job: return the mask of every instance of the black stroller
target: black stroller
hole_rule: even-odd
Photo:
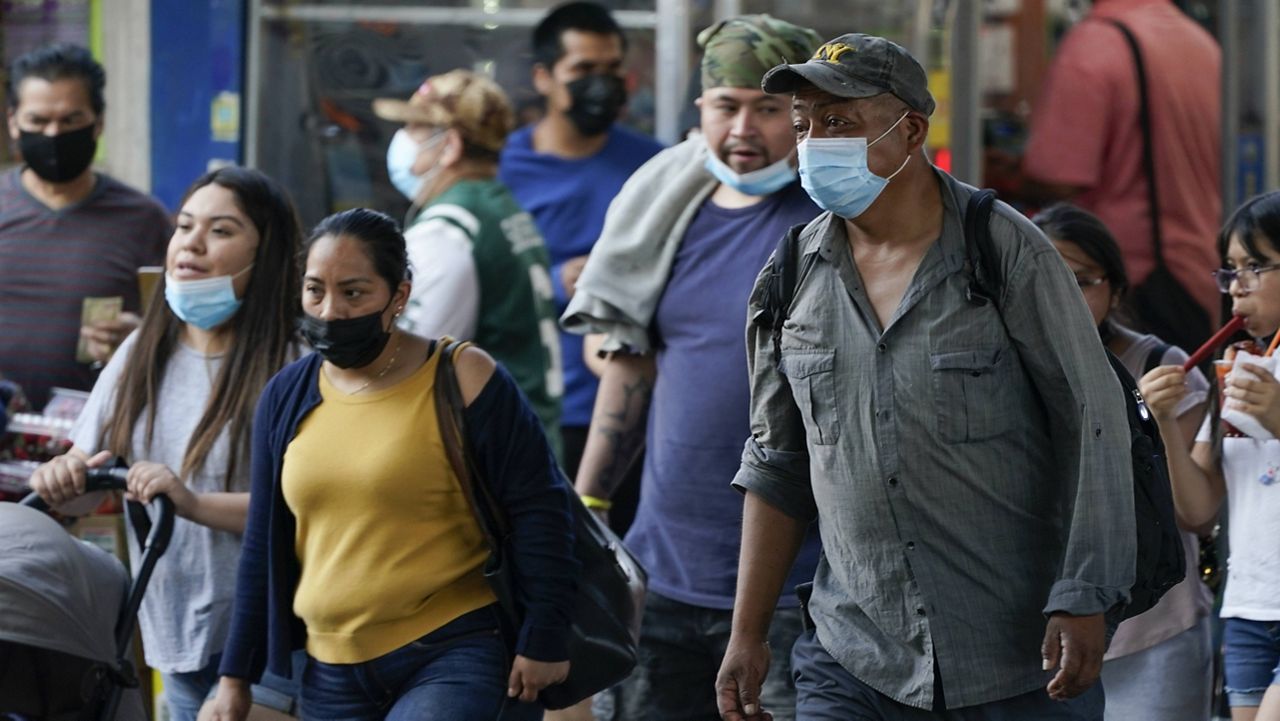
[[[154,499],[159,512],[155,524],[139,503],[127,503],[128,520],[141,544],[140,562],[132,580],[119,560],[70,536],[44,513],[47,504],[33,493],[18,504],[0,503],[0,721],[15,719],[85,721],[129,721],[146,719],[137,676],[130,658],[137,611],[157,561],[166,550],[173,530],[175,508],[165,495]],[[124,490],[127,468],[90,469],[86,491]]]

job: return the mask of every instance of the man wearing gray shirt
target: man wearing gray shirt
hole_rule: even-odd
[[[1123,396],[1072,276],[1051,245],[1032,224],[1002,203],[992,213],[990,231],[1005,285],[995,303],[970,298],[962,213],[972,189],[931,165],[923,149],[934,104],[921,66],[900,47],[882,38],[850,33],[824,44],[807,63],[775,67],[762,81],[766,92],[792,94],[802,184],[824,211],[800,234],[795,263],[800,270],[776,359],[770,329],[753,322],[747,330],[752,387],[752,433],[734,484],[747,493],[733,635],[717,684],[721,715],[730,720],[766,718],[758,690],[771,653],[764,641],[771,612],[807,523],[818,518],[826,556],[818,566],[810,608],[816,629],[800,637],[792,653],[798,693],[797,719],[953,720],[1102,719],[1103,697],[1098,678],[1108,630],[1103,613],[1127,601],[1135,564],[1132,471]],[[752,294],[752,319],[762,308],[767,267]]]

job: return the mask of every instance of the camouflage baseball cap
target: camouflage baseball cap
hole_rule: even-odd
[[[828,93],[847,98],[864,98],[886,93],[892,93],[913,109],[930,116],[936,107],[927,85],[927,77],[923,68],[904,48],[884,38],[857,33],[843,35],[820,46],[809,60],[804,63],[781,65],[772,69],[763,77],[762,88],[769,93],[793,93],[807,82]]]
[[[388,98],[376,99],[373,103],[374,112],[378,117],[395,122],[408,123],[422,123],[439,127],[457,129],[466,141],[495,152],[500,151],[515,124],[514,114],[506,95],[498,85],[486,77],[467,70],[460,69],[427,78],[408,101]]]
[[[820,37],[813,30],[776,19],[766,14],[755,14],[736,17],[718,22],[699,33],[697,41],[704,51],[701,67],[702,88],[707,89],[717,87],[740,87],[759,88],[763,76],[774,66],[808,57],[820,42]]]

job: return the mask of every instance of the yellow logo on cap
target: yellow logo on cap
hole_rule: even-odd
[[[856,48],[843,43],[829,43],[818,48],[812,59],[832,63],[839,63],[842,56],[847,53],[856,52]]]

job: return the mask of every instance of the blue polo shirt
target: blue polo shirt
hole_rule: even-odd
[[[663,148],[656,140],[619,125],[612,126],[605,146],[596,154],[585,158],[568,159],[535,151],[532,144],[533,125],[528,125],[511,134],[501,155],[499,178],[509,189],[521,206],[533,216],[550,255],[554,296],[558,313],[563,313],[568,302],[561,280],[561,268],[568,259],[588,254],[600,235],[608,206],[632,173]],[[561,421],[563,427],[589,427],[598,381],[583,362],[583,337],[561,331],[560,335],[565,385]]]

